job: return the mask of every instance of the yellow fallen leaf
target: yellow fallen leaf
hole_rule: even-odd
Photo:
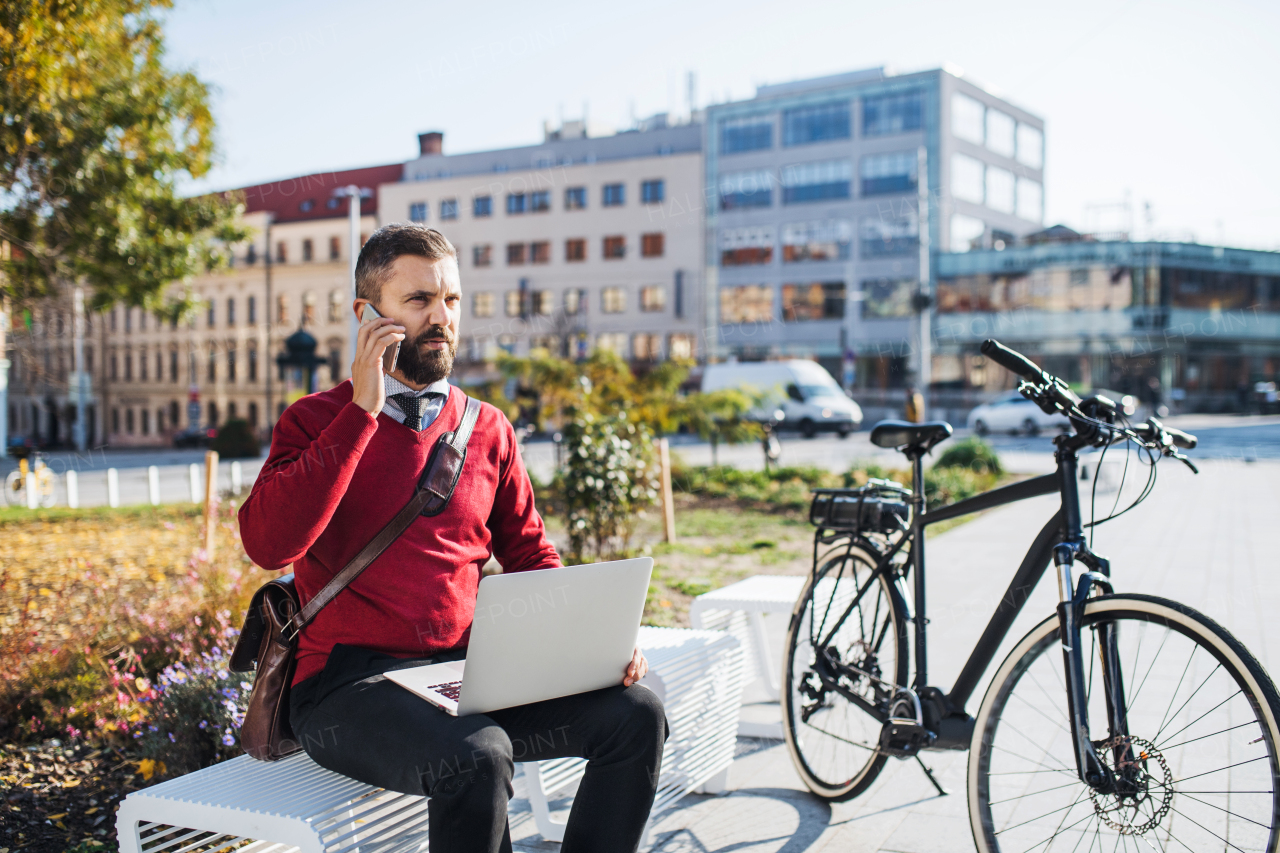
[[[47,588],[39,588],[39,594],[43,596],[49,597],[53,597],[53,591]]]
[[[97,812],[99,808],[95,807],[92,807],[85,812],[86,815],[91,815]]]
[[[67,829],[66,825],[60,820],[53,820],[54,825],[63,830]]]
[[[82,780],[78,779],[72,779],[64,782],[62,787],[67,788],[74,787],[80,785]]]
[[[47,816],[49,820],[58,820],[66,817],[68,813],[60,813],[61,814]]]

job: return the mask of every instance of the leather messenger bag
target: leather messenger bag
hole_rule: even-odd
[[[292,573],[266,583],[254,595],[228,666],[234,672],[256,671],[252,691],[240,733],[241,746],[246,753],[259,760],[276,761],[300,750],[288,717],[290,686],[294,676],[298,635],[312,619],[408,528],[418,515],[436,516],[447,507],[463,468],[468,442],[479,414],[480,403],[473,398],[466,398],[465,411],[456,430],[440,436],[411,500],[351,561],[302,607]]]

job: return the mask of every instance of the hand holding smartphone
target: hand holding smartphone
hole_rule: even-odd
[[[384,374],[389,374],[395,370],[402,342],[397,342],[392,346],[388,346],[383,352],[383,366]],[[371,303],[365,303],[363,307],[360,320],[362,325],[370,323],[382,316]]]

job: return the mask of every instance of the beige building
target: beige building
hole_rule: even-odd
[[[543,145],[455,155],[442,154],[441,133],[420,136],[421,156],[405,165],[404,180],[379,188],[379,222],[421,222],[440,230],[457,246],[464,295],[458,374],[463,381],[478,375],[500,349],[522,356],[538,346],[567,357],[583,357],[596,347],[607,347],[638,364],[673,357],[698,358],[703,295],[701,124],[667,126],[665,116],[641,123],[641,129],[602,137],[589,137],[580,121],[546,132]]]

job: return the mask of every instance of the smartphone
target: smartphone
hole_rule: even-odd
[[[396,341],[393,346],[388,346],[383,352],[383,362],[384,374],[389,374],[395,370],[402,341]],[[363,307],[360,320],[362,325],[370,323],[382,316],[371,303],[365,303]]]

